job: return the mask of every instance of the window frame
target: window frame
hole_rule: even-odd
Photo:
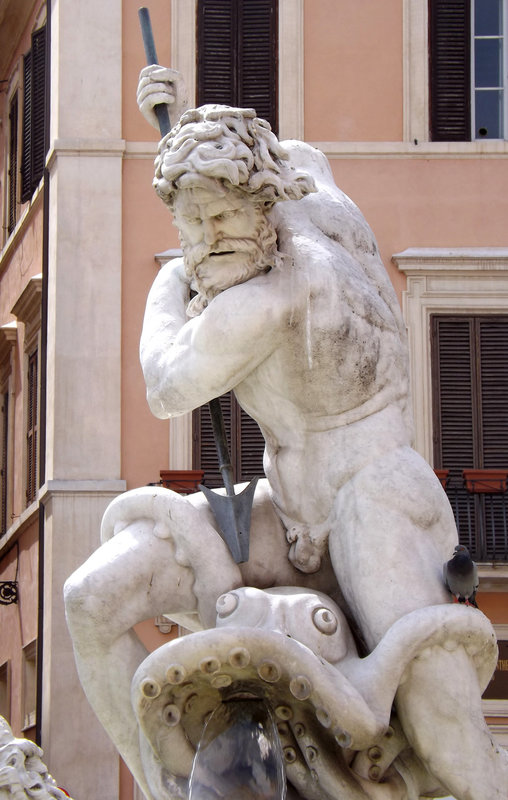
[[[0,664],[0,714],[10,725],[11,719],[11,707],[12,703],[11,690],[11,660],[7,660]]]
[[[0,434],[2,441],[2,464],[2,471],[7,473],[0,476],[1,486],[1,501],[0,538],[6,534],[11,525],[12,519],[12,511],[14,476],[13,466],[14,456],[14,401],[15,397],[14,384],[17,335],[17,322],[11,322],[0,327],[0,392],[3,398],[6,394],[8,398],[8,405],[7,414],[3,414],[0,425]]]
[[[278,92],[278,126],[280,139],[303,139],[304,132],[304,0],[279,0],[278,25],[279,36],[278,47],[278,84],[285,89]],[[195,106],[196,64],[196,8],[197,0],[171,0],[171,42],[172,64],[182,74],[189,92],[189,103]]]
[[[40,397],[40,370],[42,291],[42,275],[40,274],[31,278],[10,312],[21,322],[24,323],[24,338],[23,342],[24,358],[23,374],[24,378],[23,389],[24,423],[25,444],[23,460],[24,489],[28,507],[37,498],[40,470],[40,452],[39,441],[37,441],[35,450],[31,454],[36,456],[32,462],[34,487],[28,479],[29,458],[28,441],[29,403],[27,378],[29,361],[35,352],[37,353],[37,381],[35,389],[36,409],[36,421],[37,431],[39,431]],[[29,488],[33,489],[29,497],[28,492]]]
[[[409,248],[392,256],[392,260],[407,279],[406,289],[402,294],[402,309],[407,328],[410,358],[410,376],[415,428],[415,447],[429,463],[433,465],[433,440],[430,320],[431,315],[461,314],[482,315],[508,315],[508,248],[493,247],[489,248]]]
[[[482,0],[471,0],[471,36],[470,55],[471,77],[471,141],[484,141],[490,139],[504,140],[508,138],[508,49],[507,45],[508,39],[508,4],[507,0],[501,0],[503,18],[500,37],[484,36],[480,36],[476,34],[475,25],[475,4]],[[502,136],[496,137],[485,137],[476,135],[476,92],[481,91],[490,90],[494,87],[477,88],[475,79],[476,63],[476,40],[483,39],[502,38],[503,42],[502,63],[502,75],[503,79],[500,88],[503,93],[503,104],[502,123],[503,127]]]
[[[476,134],[475,108],[476,100],[475,71],[475,43],[477,39],[475,29],[475,3],[482,0],[429,0],[426,4],[427,58],[427,71],[428,133],[424,134],[420,127],[420,135],[433,142],[449,143],[468,142],[504,142],[508,137],[508,56],[507,52],[508,14],[508,0],[503,0],[503,19],[502,34],[504,38],[503,57],[503,135],[499,137],[480,136]],[[408,48],[415,47],[417,34],[412,23],[412,6],[415,0],[406,0]],[[443,46],[451,49],[453,60],[447,59]],[[410,69],[420,69],[417,63],[409,61],[406,66]]]

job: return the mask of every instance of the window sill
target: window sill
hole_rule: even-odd
[[[493,158],[508,157],[508,140],[491,140],[464,142],[441,142],[419,141],[415,144],[414,142],[387,142],[383,141],[375,142],[347,142],[335,141],[309,143],[323,152],[330,158],[430,158],[469,158],[488,157]]]
[[[0,274],[4,271],[19,243],[25,231],[27,225],[42,202],[43,194],[43,179],[41,179],[38,187],[35,191],[30,200],[24,206],[23,212],[17,222],[14,229],[6,241],[0,253]]]
[[[0,556],[12,547],[29,525],[33,523],[38,516],[39,502],[35,500],[18,516],[0,539]]]

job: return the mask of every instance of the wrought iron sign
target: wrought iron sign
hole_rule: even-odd
[[[17,581],[0,581],[0,604],[5,605],[16,604],[18,601],[18,585]]]

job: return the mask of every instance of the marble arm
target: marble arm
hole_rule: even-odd
[[[184,309],[189,290],[183,278],[183,267],[178,265],[172,269],[159,275],[149,295],[141,339],[140,356],[147,389],[147,399],[153,414],[162,419],[181,415],[232,389],[245,379],[278,345],[280,327],[274,313],[276,301],[262,276],[253,279],[246,284],[229,288],[214,298],[200,316],[187,321]]]
[[[176,70],[156,65],[151,65],[141,69],[137,90],[137,101],[139,109],[146,120],[159,131],[158,118],[153,108],[157,105],[164,104],[168,105],[170,120],[172,125],[176,124],[183,113],[188,107],[188,99],[186,87],[181,74]]]

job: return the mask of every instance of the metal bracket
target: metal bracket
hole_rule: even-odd
[[[4,605],[17,604],[18,600],[18,581],[0,581],[0,604]]]

